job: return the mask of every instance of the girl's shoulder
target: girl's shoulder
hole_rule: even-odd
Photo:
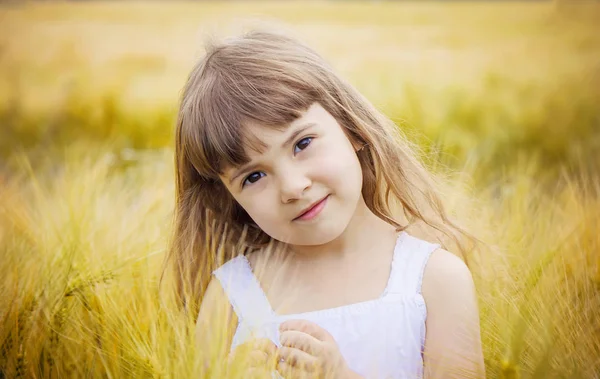
[[[475,286],[471,272],[468,267],[460,257],[442,248],[437,248],[431,255],[425,267],[422,284],[422,294],[427,304],[428,309],[442,309],[445,307],[456,307],[456,304],[465,302],[463,300],[467,297],[475,296]]]
[[[238,320],[233,308],[224,289],[216,278],[212,277],[201,301],[198,315],[196,320],[195,335],[195,339],[197,346],[201,351],[205,352],[204,357],[211,357],[212,352],[205,350],[209,350],[223,342],[231,343]],[[210,361],[204,361],[206,367],[210,367]]]
[[[431,255],[426,264],[423,276],[423,280],[422,287],[423,293],[433,293],[438,291],[432,291],[440,287],[451,286],[463,286],[472,282],[472,276],[468,267],[460,257],[442,248],[437,248]]]
[[[459,368],[465,372],[484,372],[483,355],[481,351],[481,345],[478,302],[474,283],[470,270],[461,258],[443,249],[437,249],[431,256],[425,270],[422,287],[422,292],[426,305],[427,312],[426,325],[427,330],[425,342],[424,365],[431,370],[450,372]],[[438,362],[444,362],[444,368],[437,366]],[[472,377],[486,377],[483,373]]]

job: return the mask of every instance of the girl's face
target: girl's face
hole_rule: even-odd
[[[327,243],[341,235],[354,215],[362,195],[362,171],[356,152],[357,147],[353,146],[336,119],[318,103],[314,103],[304,114],[282,131],[270,129],[256,125],[247,125],[252,135],[267,145],[263,153],[250,152],[251,161],[246,165],[226,169],[221,179],[232,195],[259,227],[272,238],[294,245],[318,245]],[[298,217],[315,205],[304,217]]]

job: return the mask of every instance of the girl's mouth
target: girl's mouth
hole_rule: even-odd
[[[322,210],[325,206],[329,197],[329,195],[328,195],[312,206],[306,211],[299,216],[294,219],[294,221],[299,220],[310,220],[316,217]]]

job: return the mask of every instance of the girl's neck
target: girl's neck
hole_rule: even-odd
[[[326,244],[310,246],[294,245],[289,245],[289,251],[291,255],[291,259],[298,262],[332,261],[343,262],[349,260],[354,260],[357,256],[376,248],[380,245],[387,246],[391,239],[395,240],[397,233],[394,227],[376,216],[366,205],[361,195],[361,197],[355,213],[350,222],[344,231],[340,236]]]

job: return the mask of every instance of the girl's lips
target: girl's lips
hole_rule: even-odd
[[[325,206],[329,197],[329,195],[328,194],[325,198],[318,203],[313,206],[313,207],[303,214],[295,219],[293,220],[310,220],[316,217],[321,211]]]

